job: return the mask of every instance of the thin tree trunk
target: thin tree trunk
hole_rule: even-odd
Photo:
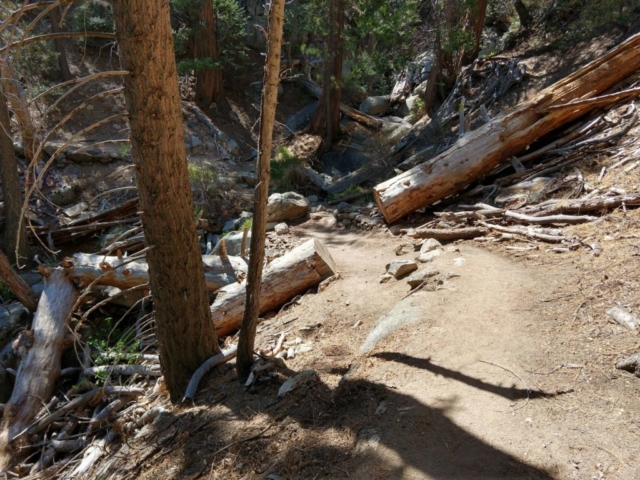
[[[250,250],[251,254],[247,279],[245,310],[243,316],[237,354],[237,369],[239,378],[244,379],[249,375],[252,363],[257,322],[259,313],[267,218],[267,203],[269,188],[270,165],[272,146],[272,137],[277,101],[277,90],[279,79],[285,0],[272,0],[269,18],[267,55],[262,98],[257,170],[258,178],[254,202],[254,212]]]
[[[11,266],[7,257],[0,251],[0,278],[3,282],[26,308],[32,312],[36,310],[38,303],[38,297],[28,284],[15,272]]]
[[[519,18],[521,27],[526,29],[530,27],[533,21],[533,19],[528,9],[524,3],[520,0],[514,0],[514,6]]]
[[[344,0],[330,0],[330,29],[327,41],[327,59],[325,63],[323,84],[321,97],[319,101],[319,105],[307,131],[323,137],[326,149],[330,148],[340,129],[340,108],[342,73],[343,49],[344,42],[342,33],[344,24],[345,10]]]
[[[0,84],[0,160],[1,182],[5,205],[4,209],[5,221],[5,240],[4,251],[9,258],[18,261],[18,257],[27,257],[27,238],[25,224],[19,229],[22,210],[22,192],[19,180],[17,163],[12,140],[9,112],[7,100]]]
[[[201,14],[201,19],[203,24],[202,28],[198,31],[194,47],[196,58],[204,58],[217,59],[218,57],[216,31],[216,19],[212,4],[212,0],[205,0]],[[207,109],[222,91],[222,70],[219,68],[203,70],[196,72],[196,100],[200,108]]]
[[[58,57],[58,61],[63,81],[68,81],[74,78],[70,71],[67,59],[65,47],[65,40],[61,38],[56,38],[54,41],[55,47]],[[61,33],[62,31],[59,24],[60,20],[58,13],[57,7],[50,10],[49,15],[51,27],[53,33]]]
[[[174,57],[168,0],[114,0],[112,4],[116,26],[119,53],[123,67],[132,73],[124,78],[126,100],[130,118],[132,155],[137,171],[137,183],[145,238],[150,247],[147,257],[151,290],[153,296],[161,363],[167,387],[174,402],[178,402],[183,396],[191,375],[206,359],[219,352],[216,335],[211,318],[194,218],[194,206],[188,179],[176,66]]]
[[[470,65],[478,56],[485,22],[488,0],[478,0],[475,4],[471,13],[472,17],[472,27],[474,38],[474,44],[473,49],[464,53],[462,66]]]

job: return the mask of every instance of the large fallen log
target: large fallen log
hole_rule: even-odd
[[[62,265],[69,277],[83,285],[87,285],[95,281],[97,285],[106,285],[116,287],[122,290],[144,284],[149,282],[147,262],[143,259],[130,261],[126,258],[119,259],[115,256],[106,256],[93,254],[77,253],[71,258],[65,258]],[[202,257],[204,265],[206,285],[209,291],[214,292],[227,285],[235,283],[246,276],[247,268],[247,261],[240,257],[232,256],[222,257],[214,255],[206,255]]]
[[[24,334],[20,342],[26,353],[19,366],[12,395],[5,406],[0,437],[0,472],[8,470],[16,460],[16,449],[30,441],[23,434],[41,408],[51,397],[61,369],[61,358],[69,331],[65,326],[78,296],[76,289],[63,270],[58,269],[46,276],[45,287],[33,319],[32,330]]]
[[[300,294],[336,273],[335,264],[329,252],[318,240],[312,239],[295,248],[283,256],[272,261],[264,270],[260,298],[260,314],[264,313],[279,307],[296,295]],[[245,291],[246,283],[229,285],[220,289],[214,302],[211,307],[213,321],[219,336],[228,335],[239,328],[242,320],[246,295]]]
[[[511,111],[500,115],[478,129],[462,137],[448,150],[428,161],[374,187],[374,197],[387,222],[391,223],[415,210],[429,205],[459,191],[490,172],[502,162],[523,151],[536,140],[567,123],[580,117],[597,107],[601,107],[622,99],[638,95],[637,91],[620,92],[595,99],[594,98],[630,75],[640,67],[640,34],[637,34],[573,74],[547,88],[530,100]]]

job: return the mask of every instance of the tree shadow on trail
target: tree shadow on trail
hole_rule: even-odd
[[[537,389],[524,389],[513,387],[504,387],[492,384],[451,369],[437,365],[431,362],[430,358],[423,359],[396,352],[382,352],[371,355],[389,361],[393,361],[417,368],[427,370],[435,374],[461,382],[472,387],[492,393],[511,400],[525,399],[528,398],[553,397],[566,392],[547,392]]]
[[[209,408],[188,411],[174,410],[163,420],[181,431],[180,452],[172,452],[179,465],[165,478],[224,478],[229,472],[228,461],[245,466],[241,473],[247,478],[266,479],[271,473],[284,478],[376,479],[409,478],[462,479],[535,479],[552,478],[548,472],[525,463],[468,432],[453,422],[448,416],[451,406],[437,408],[422,403],[413,397],[386,386],[363,378],[353,379],[346,375],[335,389],[319,380],[304,385],[275,401],[278,386],[269,381],[255,394],[245,393],[236,380],[216,386],[213,390],[225,391],[224,407],[225,415],[215,414]],[[248,437],[247,441],[223,444],[219,432],[229,431],[227,421],[230,414],[236,418],[246,418],[261,413],[262,425],[248,424],[249,434],[245,431],[235,436]],[[209,425],[196,435],[193,429],[205,422]],[[161,422],[153,426],[159,435],[165,430]],[[261,430],[268,422],[271,426],[262,435]]]

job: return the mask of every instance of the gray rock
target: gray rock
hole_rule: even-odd
[[[238,220],[236,219],[234,220],[230,220],[226,222],[225,223],[222,228],[223,233],[231,231],[236,229]]]
[[[415,302],[413,295],[402,300],[397,304],[387,314],[380,317],[374,328],[370,332],[360,349],[360,353],[366,353],[373,349],[379,341],[385,338],[391,333],[402,326],[415,323],[426,318],[421,307],[425,302]],[[421,295],[419,293],[414,295]]]
[[[319,201],[318,196],[314,195],[311,195],[306,197],[306,199],[312,204],[314,204],[318,202]]]
[[[287,120],[286,125],[287,129],[292,133],[298,132],[308,126],[317,108],[318,103],[319,102],[315,101],[305,107],[292,116]]]
[[[282,397],[303,385],[307,384],[313,381],[318,381],[318,377],[317,373],[313,370],[304,370],[285,381],[280,388],[278,392],[278,397]]]
[[[71,204],[76,201],[79,193],[78,188],[74,186],[70,185],[64,185],[59,188],[51,192],[48,197],[50,201],[59,206],[66,206]]]
[[[409,260],[398,260],[390,262],[386,267],[387,274],[393,275],[397,280],[405,276],[418,269],[418,266],[416,262]]]
[[[277,235],[284,235],[289,233],[289,227],[286,223],[282,222],[283,223],[279,223],[274,226],[274,230]]]
[[[0,345],[4,346],[6,343],[10,342],[20,329],[25,328],[29,325],[29,312],[20,302],[8,302],[0,308]]]
[[[19,274],[19,275],[22,279],[26,283],[30,286],[32,286],[38,283],[42,282],[42,277],[39,273],[33,272],[24,272]]]
[[[432,238],[428,238],[422,245],[420,249],[420,253],[425,253],[430,252],[437,249],[441,249],[442,247],[441,243],[437,240]]]
[[[438,275],[439,271],[433,268],[430,268],[414,272],[407,278],[407,282],[413,290],[415,288],[421,284],[426,280],[437,275]]]
[[[398,124],[397,127],[392,130],[388,135],[387,140],[390,143],[396,143],[410,131],[412,126],[406,123]]]
[[[412,95],[407,98],[405,102],[408,109],[410,113],[416,111],[418,107],[418,103],[419,97],[416,95]]]
[[[246,183],[248,186],[253,187],[257,184],[257,177],[255,173],[249,172],[238,172],[236,178],[238,181]]]
[[[283,194],[277,193],[271,195],[268,200],[267,209],[267,222],[279,222],[299,218],[308,214],[311,208],[308,200],[301,195],[295,192],[288,192]]]
[[[336,209],[338,214],[345,213],[350,213],[358,211],[358,207],[352,205],[346,202],[341,202],[337,205]]]
[[[414,90],[414,95],[416,95],[420,97],[422,97],[426,94],[426,90],[428,82],[428,80],[425,80],[417,86]]]
[[[280,222],[267,222],[266,226],[266,230],[268,231],[272,231],[276,228],[274,227]]]
[[[130,227],[122,225],[116,226],[110,228],[101,236],[100,243],[102,249],[104,249],[108,246],[112,244],[116,239],[129,230]]]
[[[326,174],[320,174],[308,166],[305,166],[304,169],[310,181],[320,189],[325,190],[331,185],[332,181],[331,177]]]
[[[438,249],[437,250],[427,251],[429,252],[420,253],[418,260],[422,263],[426,263],[432,261],[439,256],[442,252],[442,250]]]
[[[384,283],[388,283],[393,277],[394,279],[393,275],[386,273],[382,275],[381,275],[379,279],[379,283],[384,284]]]
[[[223,239],[225,242],[228,255],[233,256],[240,255],[241,251],[241,247],[243,235],[243,231],[233,231],[228,234],[224,237],[218,241],[212,252],[214,255],[218,255],[220,251],[220,247]],[[248,252],[250,247],[251,231],[247,231],[246,251]]]
[[[83,201],[65,209],[64,212],[65,215],[70,218],[74,218],[78,217],[81,213],[85,212],[89,207],[88,203]]]
[[[360,105],[359,110],[363,113],[371,115],[382,115],[388,111],[390,107],[390,95],[384,96],[372,96],[365,99]]]
[[[227,152],[234,156],[236,156],[240,154],[240,147],[238,143],[234,140],[230,138],[225,142],[225,144]]]

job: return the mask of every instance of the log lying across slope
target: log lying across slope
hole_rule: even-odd
[[[296,295],[304,292],[327,278],[333,276],[336,272],[335,264],[329,252],[318,240],[312,239],[297,247],[283,256],[272,261],[264,270],[261,289],[260,302],[260,313],[264,313],[279,307]],[[229,285],[221,289],[211,307],[212,316],[218,336],[224,336],[239,328],[242,320],[246,294],[245,283]]]
[[[83,285],[87,285],[97,280],[96,284],[116,287],[122,290],[144,284],[149,282],[148,271],[148,265],[144,259],[135,260],[121,259],[115,256],[108,256],[92,254],[77,253],[71,258],[66,258],[61,264],[71,279],[78,281]],[[202,256],[204,266],[206,283],[208,291],[215,292],[227,285],[238,282],[239,276],[244,277],[247,272],[247,263],[244,258],[233,256],[223,257],[211,255]]]
[[[373,193],[378,206],[388,223],[394,222],[412,211],[429,205],[457,192],[490,172],[503,161],[523,151],[536,140],[565,124],[578,118],[593,109],[640,94],[637,89],[594,98],[627,77],[640,68],[640,33],[633,36],[601,57],[539,93],[534,98],[511,111],[498,116],[480,128],[462,137],[448,150],[432,159],[374,187]]]

